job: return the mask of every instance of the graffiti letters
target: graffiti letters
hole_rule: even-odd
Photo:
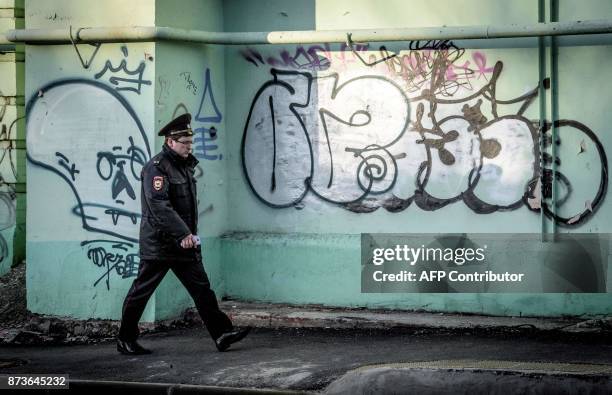
[[[255,49],[249,48],[241,51],[242,58],[257,67],[261,65],[269,65],[277,69],[286,69],[310,71],[321,71],[328,70],[333,62],[345,65],[358,61],[347,44],[340,44],[340,49],[337,55],[332,55],[332,44],[326,43],[322,45],[313,45],[309,47],[298,46],[293,50],[282,49],[278,55],[271,55],[267,56]],[[368,50],[368,44],[356,44],[352,46],[357,53]]]
[[[580,122],[569,120],[556,121],[558,128],[572,128],[594,147],[601,165],[600,184],[584,209],[569,216],[560,216],[538,198],[539,188],[550,191],[553,175],[565,188],[556,203],[557,207],[565,205],[572,190],[570,180],[558,170],[553,174],[548,167],[550,160],[540,166],[540,133],[544,139],[547,129],[538,132],[537,123],[525,117],[524,113],[537,96],[539,86],[516,98],[498,99],[497,83],[503,67],[501,61],[490,67],[483,53],[471,52],[471,61],[460,61],[466,52],[449,42],[414,43],[409,54],[389,59],[368,69],[359,69],[361,75],[342,82],[341,74],[332,72],[313,76],[310,72],[272,69],[272,79],[262,85],[253,100],[245,125],[241,150],[243,169],[248,183],[255,196],[273,208],[297,206],[308,193],[356,212],[370,212],[382,207],[392,212],[404,210],[413,202],[423,210],[437,210],[460,200],[477,214],[519,209],[523,205],[534,211],[544,210],[545,214],[563,225],[576,225],[588,219],[600,205],[607,187],[607,159],[602,146],[592,131]]]
[[[187,85],[186,84],[186,89],[194,95],[197,95],[198,88],[194,81],[192,80],[190,72],[182,72],[178,74],[183,78]]]
[[[125,73],[126,77],[117,76],[116,74],[111,76],[108,81],[113,85],[117,86],[116,91],[130,91],[140,94],[141,92],[142,85],[151,85],[151,81],[142,79],[146,65],[144,61],[141,61],[138,67],[133,70],[128,70],[127,63],[128,52],[127,47],[124,46],[120,48],[124,56],[124,58],[117,67],[113,66],[110,60],[106,60],[104,67],[101,71],[94,75],[94,79],[99,79],[105,75],[109,71],[112,73],[116,73],[121,72]],[[135,78],[129,78],[133,76],[138,76]],[[124,86],[132,84],[134,86]]]
[[[284,69],[316,72],[333,70],[337,72],[346,71],[356,64],[379,65],[386,75],[394,79],[398,77],[403,80],[403,87],[407,93],[418,92],[428,84],[434,69],[445,69],[445,83],[439,87],[439,94],[452,95],[459,89],[472,89],[472,80],[485,79],[493,72],[493,68],[487,65],[486,56],[481,52],[473,52],[471,60],[463,60],[465,50],[458,47],[450,40],[431,40],[429,41],[413,41],[409,42],[407,51],[391,52],[383,45],[377,51],[369,51],[369,44],[339,44],[338,50],[332,50],[334,44],[327,43],[308,47],[298,46],[292,51],[283,48],[279,54],[265,55],[254,48],[247,48],[241,51],[242,58],[255,66],[268,65],[278,69]]]
[[[103,273],[94,283],[94,288],[103,280],[108,290],[110,288],[110,276],[113,272],[122,278],[134,277],[138,274],[139,260],[138,254],[133,252],[134,245],[130,243],[107,240],[92,240],[82,242],[81,245],[87,248],[86,256],[95,266],[102,269]]]
[[[279,57],[271,56],[264,59],[264,56],[254,49],[250,48],[242,51],[243,58],[257,67],[261,64],[267,64],[276,68],[284,68],[302,70],[310,70],[314,71],[321,70],[325,70],[329,68],[329,58],[318,52],[329,52],[329,43],[324,46],[314,45],[307,48],[298,45],[293,53],[285,49],[281,50]]]

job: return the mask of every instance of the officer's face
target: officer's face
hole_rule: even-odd
[[[187,158],[192,151],[193,139],[191,136],[184,136],[175,140],[170,138],[169,145],[171,149],[182,157]]]

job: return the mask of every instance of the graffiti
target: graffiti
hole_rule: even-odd
[[[263,55],[254,49],[248,48],[241,53],[244,59],[257,67],[261,64],[266,64],[276,68],[283,68],[318,71],[327,70],[330,65],[330,58],[319,54],[319,52],[330,53],[330,44],[325,44],[324,46],[316,45],[305,48],[302,46],[297,46],[292,54],[286,49],[281,50],[279,57],[271,56],[264,59]]]
[[[163,106],[168,98],[170,93],[170,83],[164,78],[160,76],[159,78],[158,76],[158,88],[159,86],[158,93],[159,91],[156,103],[159,106]]]
[[[108,80],[110,84],[117,86],[116,91],[131,91],[140,94],[142,85],[151,85],[151,81],[142,79],[146,65],[144,61],[141,61],[138,67],[133,70],[128,70],[126,58],[128,57],[128,50],[126,46],[122,46],[121,48],[124,58],[117,67],[113,66],[110,60],[106,60],[104,67],[101,71],[94,75],[94,79],[99,79],[105,75],[109,71],[115,73],[123,71],[128,76],[137,76],[137,78],[132,78],[118,77],[115,75],[111,76]],[[133,84],[138,87],[128,86],[120,86],[119,84]]]
[[[272,79],[263,84],[253,99],[244,128],[241,150],[243,170],[250,188],[261,201],[274,208],[297,207],[309,192],[324,201],[342,206],[354,212],[370,212],[382,207],[391,212],[403,211],[413,202],[423,210],[432,211],[460,201],[478,214],[514,210],[524,205],[536,212],[540,203],[546,215],[565,225],[577,225],[587,220],[599,207],[607,187],[607,160],[602,145],[590,129],[577,121],[559,120],[558,127],[570,127],[583,134],[596,148],[601,165],[600,184],[589,206],[578,214],[567,217],[558,216],[537,197],[538,188],[551,189],[552,170],[540,167],[539,133],[535,123],[522,115],[538,95],[538,87],[516,98],[498,99],[497,84],[503,66],[500,61],[490,68],[477,51],[471,55],[479,69],[469,71],[481,86],[458,84],[456,76],[449,74],[449,67],[463,55],[460,50],[450,47],[456,54],[446,50],[423,59],[427,71],[409,86],[400,82],[407,78],[391,78],[388,73],[365,72],[342,83],[338,73],[314,76],[308,72],[271,69]],[[565,196],[558,197],[557,208],[566,202],[572,188],[565,187]],[[553,176],[569,187],[570,181],[558,170]],[[407,96],[416,86],[421,88],[415,96]],[[501,109],[517,109],[504,115]],[[450,44],[434,43],[438,47]]]
[[[216,127],[211,125],[199,127],[194,129],[194,155],[199,158],[209,160],[222,160],[223,156],[217,152],[218,146],[216,142],[218,136]],[[195,122],[210,123],[220,123],[223,117],[215,101],[210,73],[210,69],[206,68],[204,79],[204,87],[201,99],[197,113],[195,117]]]
[[[70,163],[69,159],[59,152],[56,152],[56,156],[57,156],[61,159],[57,162],[70,174],[72,181],[76,181],[75,175],[81,172],[80,171],[76,169],[75,164],[70,164]]]
[[[102,268],[104,272],[94,283],[95,288],[103,279],[107,289],[110,290],[110,277],[113,272],[122,278],[136,277],[140,261],[137,253],[131,252],[135,246],[131,243],[112,241],[114,240],[92,240],[82,242],[80,246],[87,247],[86,257],[97,267]]]
[[[473,89],[472,81],[482,78],[486,80],[493,71],[493,67],[487,66],[486,56],[481,52],[472,52],[472,60],[465,60],[462,64],[458,61],[464,57],[465,50],[457,47],[453,44],[434,44],[432,48],[427,45],[423,45],[411,43],[411,50],[406,53],[390,59],[385,62],[388,76],[399,76],[404,82],[404,89],[410,93],[417,92],[427,87],[430,82],[434,71],[444,72],[444,78],[437,80],[445,82],[436,86],[438,90],[436,94],[443,95],[449,97],[454,95],[460,89]],[[384,46],[380,49],[380,57],[388,57],[388,52]],[[432,49],[438,47],[445,49]],[[472,68],[472,62],[476,67]]]
[[[137,223],[140,216],[140,208],[134,185],[139,185],[141,168],[151,156],[148,141],[140,121],[126,100],[112,89],[98,82],[86,80],[61,80],[40,88],[43,93],[32,97],[27,105],[27,158],[30,163],[50,171],[68,184],[76,202],[72,212],[79,217],[85,230],[104,234],[128,241],[137,242]]]
[[[458,47],[450,40],[432,40],[422,41],[410,41],[408,45],[410,50],[441,50],[441,51],[453,49],[454,50],[461,51],[462,49]]]
[[[194,81],[192,80],[190,72],[182,72],[178,75],[182,77],[187,84],[186,89],[194,95],[197,95],[197,87]]]
[[[606,194],[607,190],[608,179],[607,156],[603,147],[596,135],[592,130],[585,125],[575,120],[558,120],[553,124],[557,129],[570,128],[574,129],[574,133],[581,133],[585,135],[588,140],[595,147],[601,164],[599,185],[593,200],[587,200],[583,211],[576,214],[570,217],[558,215],[546,202],[540,202],[542,207],[538,207],[537,202],[532,201],[528,201],[527,204],[530,209],[537,212],[542,208],[546,216],[554,219],[557,223],[565,225],[577,225],[584,222],[590,218],[601,204]],[[543,171],[544,186],[539,179],[537,185],[543,189],[545,197],[551,197],[553,177],[557,179],[565,189],[565,195],[561,195],[557,200],[556,207],[561,207],[568,200],[572,190],[571,184],[568,178],[561,172],[546,168]],[[581,154],[586,148],[586,141],[583,139],[580,145]],[[548,123],[544,128],[545,133],[550,132],[552,124]],[[553,143],[551,138],[545,138],[545,144],[549,145]],[[550,164],[553,161],[544,159],[546,164]],[[557,157],[557,163],[560,167],[561,164]]]
[[[445,69],[445,82],[436,93],[451,96],[459,89],[472,89],[472,81],[482,78],[486,79],[493,71],[493,67],[488,66],[486,56],[481,52],[472,52],[472,60],[458,61],[465,55],[465,50],[458,47],[450,40],[431,40],[429,41],[411,41],[408,45],[409,50],[397,53],[391,53],[384,45],[379,48],[378,53],[372,51],[368,54],[369,44],[339,44],[338,50],[332,50],[333,44],[314,45],[307,48],[298,45],[293,53],[285,49],[281,50],[278,56],[266,56],[252,48],[247,48],[241,51],[242,58],[257,67],[261,65],[268,65],[278,69],[285,69],[317,72],[329,70],[332,66],[336,72],[345,71],[357,62],[369,66],[380,65],[387,76],[394,79],[399,76],[404,82],[404,90],[409,93],[417,92],[426,87],[430,80],[433,69]],[[368,55],[367,61],[363,58]]]
[[[306,48],[302,46],[298,46],[291,52],[285,49],[281,49],[279,56],[265,56],[257,50],[252,48],[247,48],[241,51],[242,58],[257,67],[261,65],[268,65],[278,69],[291,69],[295,70],[320,71],[328,70],[333,62],[344,65],[356,62],[353,52],[347,44],[340,44],[340,49],[332,54],[332,44],[327,43],[320,45],[314,45]],[[368,50],[369,44],[355,44],[353,47],[356,52],[362,52]]]
[[[5,120],[7,113],[10,97],[4,96],[0,90],[0,231],[1,232],[16,225],[16,209],[15,205],[16,195],[14,184],[17,180],[16,151],[15,141],[11,139],[12,133],[16,125],[20,118],[16,118],[7,126]],[[9,256],[9,245],[2,234],[0,233],[0,264]]]
[[[12,182],[16,182],[17,177],[16,164],[16,152],[15,141],[11,139],[14,129],[21,118],[17,116],[8,126],[4,122],[9,103],[10,97],[4,96],[0,90],[0,186],[5,185]]]
[[[318,97],[324,91],[329,94],[329,101],[319,102],[317,110],[311,101],[314,78],[310,73],[283,71],[272,69],[273,80],[264,84],[255,97],[248,116],[241,148],[244,169],[249,183],[257,196],[274,207],[289,207],[299,202],[309,190],[323,200],[341,204],[351,204],[363,200],[367,194],[383,194],[395,181],[396,160],[405,157],[400,152],[398,159],[388,149],[404,135],[408,127],[409,115],[408,99],[398,85],[383,77],[377,76],[358,77],[339,85],[337,73],[318,80]],[[379,96],[365,97],[358,92],[374,92],[385,90],[384,100]],[[350,185],[348,174],[358,174],[357,189]],[[390,183],[386,179],[382,184],[374,185],[374,179],[381,180],[390,175]],[[366,110],[345,110],[358,105]],[[357,128],[360,133],[350,133],[352,128]],[[363,185],[365,190],[358,188],[359,183]]]
[[[177,104],[173,112],[173,114],[171,118],[174,119],[181,114],[189,113],[189,111],[185,104],[181,103],[180,103],[178,104]]]
[[[222,154],[216,152],[219,146],[215,143],[217,139],[217,129],[212,125],[210,128],[202,127],[194,129],[194,155],[199,158],[207,160],[222,160],[223,156]]]
[[[208,160],[220,160],[223,158],[222,154],[213,153],[218,149],[218,145],[214,144],[217,139],[217,129],[213,126],[209,128],[202,127],[194,130],[194,142],[196,145],[194,149],[197,149],[197,157],[202,158]]]
[[[207,68],[205,72],[204,83],[204,87],[203,92],[198,111],[195,117],[195,120],[201,122],[212,122],[216,123],[221,122],[222,118],[222,114],[219,110],[214,97],[212,84],[211,82],[210,69]],[[212,115],[210,111],[211,108],[214,113]]]
[[[115,199],[124,190],[130,198],[134,200],[137,198],[133,188],[124,172],[124,167],[126,164],[126,160],[129,160],[129,168],[133,179],[140,181],[140,170],[144,164],[145,154],[141,149],[135,146],[132,136],[128,137],[130,145],[126,150],[126,154],[119,153],[124,149],[120,146],[112,146],[112,152],[106,151],[97,153],[98,158],[96,166],[99,177],[105,181],[113,178],[112,187],[112,198]]]
[[[10,228],[15,225],[15,194],[9,190],[8,192],[4,191],[0,191],[0,232]],[[8,244],[2,235],[0,233],[0,264],[9,256],[9,248]]]
[[[68,185],[75,203],[71,212],[80,218],[83,229],[111,237],[104,240],[86,241],[80,244],[86,248],[86,258],[96,266],[103,269],[104,273],[94,282],[94,287],[104,281],[108,290],[112,273],[124,278],[135,276],[138,268],[138,255],[133,243],[137,243],[140,214],[140,204],[138,197],[141,169],[151,156],[149,145],[143,126],[128,102],[115,90],[99,82],[88,80],[72,79],[53,82],[41,88],[29,101],[27,107],[27,159],[30,163],[54,174]]]

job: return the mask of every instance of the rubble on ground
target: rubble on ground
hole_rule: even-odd
[[[119,321],[115,320],[90,319],[82,320],[71,318],[40,315],[27,311],[26,306],[25,263],[13,268],[9,273],[0,278],[0,345],[39,345],[62,344],[87,344],[100,342],[115,338],[119,328]],[[193,309],[189,309],[178,319],[140,324],[142,333],[147,333],[165,331],[177,328],[183,328],[201,325],[201,321]]]

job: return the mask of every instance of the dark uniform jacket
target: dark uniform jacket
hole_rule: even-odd
[[[198,218],[197,207],[196,184],[194,173],[198,160],[190,154],[188,158],[183,158],[164,144],[162,151],[145,164],[141,175],[142,183],[141,196],[142,214],[140,230],[140,259],[184,261],[199,258],[200,254],[200,247],[185,249],[180,246],[180,241],[190,234],[196,235]]]

